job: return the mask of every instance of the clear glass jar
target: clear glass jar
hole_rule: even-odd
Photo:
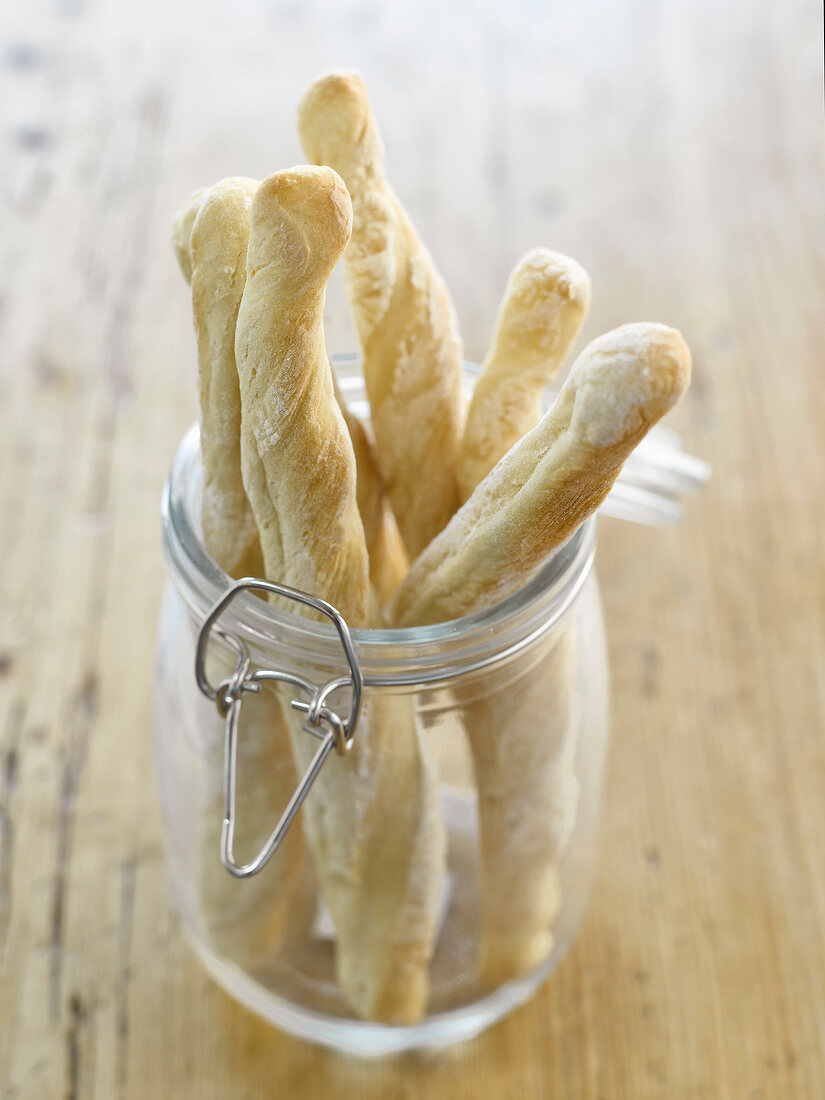
[[[225,719],[196,686],[194,666],[196,638],[208,610],[231,583],[205,553],[199,527],[201,472],[197,427],[180,444],[163,497],[162,535],[168,573],[160,620],[154,695],[156,758],[171,888],[185,933],[212,976],[236,998],[284,1030],[350,1053],[365,1054],[441,1045],[474,1036],[528,998],[564,957],[584,916],[592,876],[607,734],[607,670],[600,603],[594,574],[595,520],[589,521],[555,553],[523,589],[488,610],[448,623],[413,629],[351,632],[365,679],[364,706],[413,710],[437,786],[447,861],[440,885],[435,945],[428,968],[429,1006],[419,1022],[390,1024],[359,1019],[336,978],[336,944],[299,814],[281,846],[258,874],[243,880],[225,871],[220,856]],[[242,707],[238,744],[236,853],[250,859],[269,835],[296,783],[295,765],[271,730],[291,692],[267,687]],[[289,670],[319,685],[347,672],[343,651],[331,625],[296,616],[245,592],[226,611],[219,624],[244,642],[256,667]],[[213,634],[209,662],[213,683],[232,672],[236,655]],[[354,409],[363,412],[361,382],[352,364],[338,364],[343,389]],[[332,753],[323,768],[341,766]]]

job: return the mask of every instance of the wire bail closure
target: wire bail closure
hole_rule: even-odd
[[[321,599],[277,583],[255,578],[244,578],[232,584],[215,603],[203,621],[198,635],[195,656],[195,676],[200,691],[215,704],[225,723],[223,778],[224,796],[224,815],[221,836],[221,859],[224,866],[235,877],[246,878],[259,872],[278,848],[332,749],[343,756],[350,747],[359,717],[364,680],[347,622],[335,607]],[[306,715],[302,729],[322,742],[266,843],[252,860],[245,864],[236,863],[233,850],[236,809],[237,748],[241,705],[246,693],[261,693],[261,683],[271,680],[290,684],[305,695],[307,699],[293,698],[289,705]],[[312,608],[331,620],[336,629],[349,665],[350,675],[334,679],[320,686],[286,670],[253,668],[248,648],[241,639],[217,625],[218,618],[242,591],[258,591],[276,595]],[[214,633],[235,652],[237,659],[233,674],[214,687],[210,684],[205,672],[206,656],[210,637]],[[351,690],[349,713],[344,720],[325,703],[333,692],[349,686]]]

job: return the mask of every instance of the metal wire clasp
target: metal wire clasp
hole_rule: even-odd
[[[349,749],[360,713],[363,677],[347,623],[341,614],[326,601],[283,585],[259,579],[245,578],[234,583],[211,608],[200,627],[195,654],[195,676],[200,691],[216,704],[218,711],[226,719],[223,764],[224,816],[221,837],[221,859],[225,868],[236,877],[248,877],[260,871],[277,849],[333,747],[340,756]],[[254,859],[245,864],[237,864],[233,850],[236,813],[236,772],[240,709],[246,692],[260,693],[262,681],[281,681],[297,688],[308,698],[291,700],[291,707],[306,714],[303,729],[322,742],[269,838]],[[248,650],[241,638],[217,626],[217,620],[235,598],[244,590],[270,593],[315,609],[330,619],[337,631],[349,665],[351,675],[331,680],[320,687],[293,673],[284,670],[252,668]],[[234,673],[214,687],[208,681],[205,668],[208,643],[213,632],[237,654]],[[350,712],[344,720],[325,704],[327,699],[335,690],[351,687]]]

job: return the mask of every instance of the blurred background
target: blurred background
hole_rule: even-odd
[[[825,1095],[825,890],[822,879],[825,683],[825,572],[823,568],[825,280],[822,10],[805,0],[589,0],[583,4],[346,2],[7,0],[0,12],[0,1059],[0,1097],[231,1097],[340,1095],[464,1097],[813,1097]],[[229,174],[260,177],[303,160],[295,128],[295,104],[314,75],[343,65],[364,73],[386,147],[387,172],[451,288],[469,359],[483,359],[507,274],[526,249],[542,244],[577,257],[593,278],[593,308],[577,345],[626,320],[659,320],[681,328],[694,354],[694,384],[672,421],[690,450],[711,462],[715,478],[677,528],[655,531],[604,521],[598,551],[614,671],[614,741],[605,808],[603,861],[589,920],[569,958],[538,998],[487,1035],[446,1056],[377,1064],[350,1062],[268,1030],[209,983],[183,945],[167,901],[152,764],[150,700],[153,638],[163,576],[158,537],[159,493],[177,442],[197,413],[190,299],[168,242],[171,216],[192,190]],[[329,293],[327,339],[332,352],[355,347],[340,280]]]

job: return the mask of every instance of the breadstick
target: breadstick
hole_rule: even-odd
[[[191,284],[192,270],[191,247],[191,234],[194,223],[203,201],[207,189],[198,189],[193,192],[174,217],[172,225],[172,242],[180,268],[187,282]]]
[[[431,547],[415,563],[388,610],[389,621],[402,625],[454,618],[486,606],[518,587],[541,560],[585,519],[605,497],[631,449],[684,391],[690,376],[690,354],[679,333],[660,324],[626,325],[592,342],[577,360],[557,401],[538,426],[506,455]],[[467,702],[464,717],[473,757],[480,816],[483,899],[483,927],[480,964],[482,980],[492,988],[535,967],[548,955],[553,943],[552,927],[559,905],[558,861],[576,805],[577,787],[573,762],[578,723],[575,666],[575,617],[542,654],[535,668],[503,671],[501,685],[491,680],[482,699]]]
[[[357,500],[364,525],[370,562],[370,576],[380,601],[385,602],[404,576],[409,563],[375,460],[374,449],[360,420],[347,408],[333,375],[336,397],[339,402],[354,448],[357,474]],[[174,218],[172,239],[180,267],[187,281],[191,282],[192,267],[191,250],[191,231],[208,189],[201,189],[194,192]],[[261,561],[252,561],[256,568],[247,570],[250,575],[257,575],[262,569]],[[255,181],[249,180],[252,190],[258,185]],[[246,231],[248,237],[248,208],[246,214]],[[234,347],[231,361],[234,368]],[[242,276],[245,281],[245,263]]]
[[[524,256],[510,275],[498,315],[492,342],[470,403],[459,455],[459,483],[462,503],[506,452],[540,421],[542,391],[556,373],[579,332],[590,304],[590,280],[583,268],[564,254],[537,247]]]
[[[210,743],[211,772],[217,779],[202,814],[204,832],[199,847],[199,881],[205,937],[216,951],[242,964],[253,965],[272,955],[279,944],[293,897],[298,872],[304,860],[302,833],[293,829],[280,848],[277,859],[264,874],[240,881],[229,878],[218,857],[222,817],[222,742],[216,735]],[[258,183],[251,180],[230,181],[194,193],[173,221],[173,241],[184,277],[192,279],[192,228],[208,194],[209,204],[197,232],[201,255],[216,261],[198,270],[194,292],[200,291],[203,318],[220,324],[221,318],[210,315],[210,300],[220,301],[235,287],[234,313],[239,304],[246,273],[245,253],[249,230],[249,203]],[[237,851],[248,857],[260,848],[295,788],[297,780],[280,699],[276,693],[266,690],[245,708],[242,735],[239,744]],[[205,540],[213,558],[231,572],[260,575],[263,568],[258,544],[257,557],[234,569],[220,549],[234,546],[237,534],[233,517],[226,512],[210,515],[207,498],[203,503]],[[213,415],[208,404],[203,411],[204,421],[220,420],[221,415],[240,407],[234,352],[234,317],[228,317],[217,343],[228,333],[231,339],[228,351],[214,367],[229,370],[219,377],[229,395]],[[376,523],[373,540],[379,578],[393,567],[391,515],[388,522]],[[212,432],[225,446],[222,458],[227,458],[234,422]],[[239,415],[235,440],[235,480],[241,492]],[[243,266],[238,270],[231,248],[236,244],[243,252]],[[225,478],[229,462],[216,474]],[[210,451],[204,447],[204,463],[208,464]],[[208,398],[209,390],[202,384],[201,393]],[[207,368],[210,347],[205,348]],[[371,458],[364,448],[364,460]],[[370,485],[368,469],[365,485]]]
[[[381,604],[385,603],[401,582],[409,566],[409,560],[385,489],[377,465],[373,445],[361,420],[348,409],[333,372],[334,391],[352,442],[356,465],[356,496],[360,515],[363,523],[369,559],[370,578]]]
[[[653,322],[624,325],[592,341],[578,357],[556,401],[537,427],[512,448],[473,493],[443,532],[418,556],[387,608],[388,620],[399,627],[447,621],[491,605],[521,586],[540,563],[592,513],[606,497],[627,457],[646,432],[678,399],[690,379],[690,354],[678,331]]]
[[[331,601],[354,627],[368,622],[369,586],[365,538],[355,499],[355,466],[352,446],[335,399],[321,322],[327,281],[350,235],[351,203],[342,181],[331,168],[301,167],[274,174],[260,185],[252,205],[246,284],[238,319],[236,346],[243,409],[242,428],[245,483],[258,521],[267,575]],[[428,965],[433,946],[444,851],[435,778],[409,698],[367,698],[349,754],[326,762],[304,807],[304,819],[325,900],[335,928],[337,977],[355,1009],[366,1018],[409,1023],[424,1014],[428,992]],[[288,723],[298,770],[305,770],[317,747],[295,714]]]
[[[461,379],[462,350],[453,308],[446,288],[404,210],[384,177],[382,146],[362,78],[357,74],[339,72],[320,78],[308,89],[298,107],[299,134],[308,160],[329,165],[341,174],[352,196],[354,215],[352,239],[345,256],[348,293],[363,354],[363,369],[371,409],[378,463],[409,555],[417,555],[444,526],[458,505],[457,464],[462,418]]]
[[[483,917],[479,972],[484,984],[492,989],[540,964],[553,949],[553,926],[561,901],[559,863],[574,820],[579,795],[574,760],[580,718],[576,674],[576,632],[574,619],[540,644],[540,652],[492,674],[481,697],[462,708],[473,760],[481,828],[482,912]]]
[[[195,191],[173,220],[173,243],[183,275],[191,282],[198,342],[201,409],[201,438],[204,475],[202,518],[205,545],[213,558],[226,572],[236,576],[261,574],[262,562],[256,524],[242,484],[240,457],[240,398],[234,354],[235,323],[246,274],[246,251],[249,229],[249,206],[256,184],[243,178],[223,180],[212,188]],[[214,950],[241,965],[256,965],[274,954],[282,937],[304,853],[301,832],[293,831],[280,847],[277,868],[242,882],[229,876],[220,861],[220,841],[223,816],[223,723],[204,722],[208,770],[199,849],[199,886],[205,938]],[[279,697],[267,688],[245,707],[238,753],[236,851],[248,859],[263,845],[297,784]]]
[[[246,281],[238,317],[235,345],[242,406],[242,455],[244,482],[259,526],[266,577],[328,599],[353,626],[366,626],[369,588],[368,565],[362,523],[356,506],[354,454],[333,392],[332,377],[324,345],[322,315],[327,281],[350,235],[351,205],[345,187],[331,170],[298,168],[273,174],[258,186],[252,205]]]
[[[310,869],[305,841],[299,829],[290,830],[277,851],[277,857],[260,874],[244,879],[233,878],[224,868],[220,857],[224,802],[223,780],[224,724],[212,705],[200,721],[197,736],[205,742],[204,798],[200,813],[201,829],[198,847],[198,887],[204,939],[213,950],[241,966],[256,967],[271,960],[278,950],[288,924],[295,924],[296,890]],[[270,685],[264,685],[261,694],[245,701],[237,750],[235,853],[241,862],[251,859],[264,845],[298,783],[281,700]],[[234,670],[234,659],[225,662],[226,676]]]
[[[193,307],[198,346],[202,460],[204,477],[201,518],[205,545],[212,558],[232,577],[259,576],[263,565],[257,525],[244,488],[240,457],[241,407],[234,348],[235,326],[245,280],[246,254],[249,229],[249,206],[257,184],[245,177],[222,180],[205,194],[192,227],[190,248],[192,267],[191,279]]]

